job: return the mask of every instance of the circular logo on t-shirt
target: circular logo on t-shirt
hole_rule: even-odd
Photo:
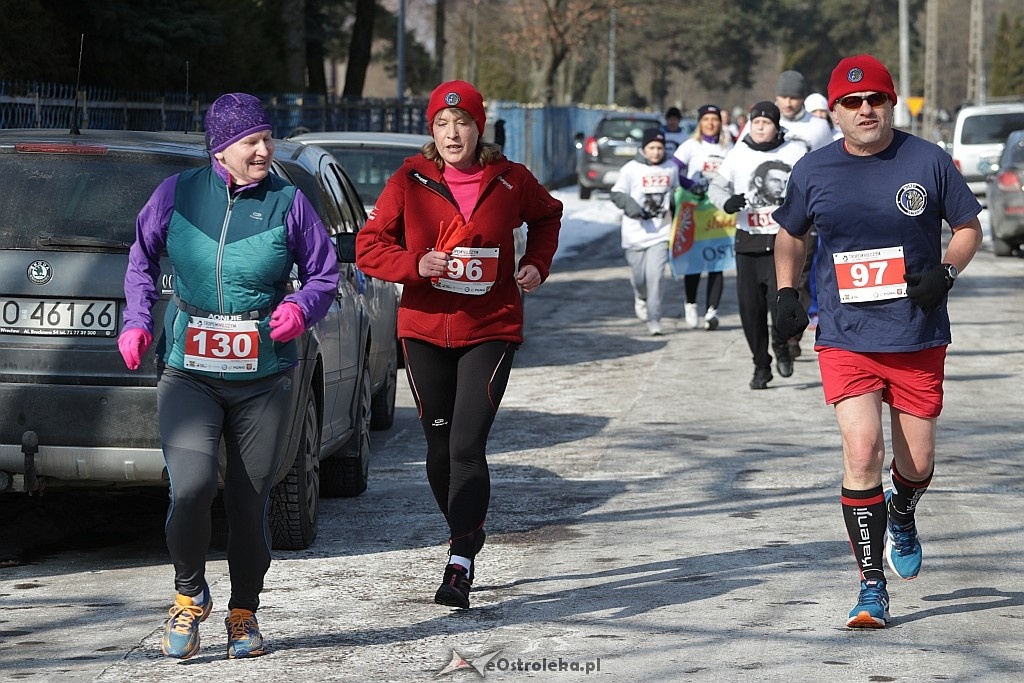
[[[924,187],[916,183],[906,183],[898,191],[896,197],[896,204],[900,211],[906,215],[912,217],[921,215],[924,211],[927,205],[927,193]]]

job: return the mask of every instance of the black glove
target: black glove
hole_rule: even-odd
[[[734,194],[723,204],[723,210],[727,213],[734,214],[745,207],[746,200],[743,194]]]
[[[788,340],[802,333],[808,326],[809,320],[803,306],[800,302],[797,290],[790,287],[778,289],[775,319],[775,326],[781,337]]]
[[[943,302],[947,293],[952,286],[953,280],[949,278],[945,267],[940,264],[924,272],[910,273],[904,274],[904,278],[908,285],[907,290],[907,296],[923,310],[929,313],[937,309]]]

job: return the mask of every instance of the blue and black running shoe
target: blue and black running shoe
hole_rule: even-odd
[[[862,581],[857,605],[850,611],[846,626],[850,628],[885,628],[890,619],[888,608],[889,600],[885,581],[880,579]]]

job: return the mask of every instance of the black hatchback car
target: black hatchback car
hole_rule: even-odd
[[[636,155],[640,147],[644,129],[661,127],[661,120],[653,115],[647,116],[635,114],[618,114],[606,116],[600,119],[591,135],[584,139],[582,134],[577,135],[577,146],[581,151],[577,160],[577,172],[580,199],[589,199],[594,190],[609,190],[617,180],[621,167]]]
[[[75,485],[108,486],[167,485],[156,417],[156,383],[163,366],[159,354],[147,353],[138,372],[128,372],[117,348],[124,304],[123,281],[137,214],[161,180],[177,172],[210,163],[202,134],[86,130],[74,136],[63,130],[0,130],[0,406],[0,491],[36,492],[45,488]],[[389,425],[393,417],[397,366],[394,345],[397,294],[393,285],[366,276],[354,267],[354,238],[366,215],[340,164],[323,149],[278,141],[273,171],[300,187],[318,211],[338,247],[342,277],[329,314],[300,339],[299,384],[285,462],[272,496],[270,517],[275,548],[306,548],[316,537],[319,495],[359,495],[367,486],[370,423]],[[173,289],[173,272],[167,260],[162,262],[161,297],[153,312],[156,324],[154,349],[160,349],[160,321]]]

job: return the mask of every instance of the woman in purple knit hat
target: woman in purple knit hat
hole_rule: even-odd
[[[162,652],[172,658],[187,659],[199,651],[199,624],[211,614],[213,599],[204,573],[211,534],[211,505],[218,490],[218,450],[223,439],[227,456],[223,498],[230,531],[227,552],[230,584],[227,658],[254,657],[267,652],[255,615],[271,557],[266,511],[273,480],[282,462],[298,350],[296,339],[328,312],[338,285],[337,257],[325,228],[303,192],[269,171],[274,152],[271,126],[259,99],[249,94],[233,93],[220,96],[210,107],[205,120],[212,165],[179,173],[162,181],[140,213],[125,279],[126,308],[118,344],[127,367],[134,371],[153,340],[152,306],[160,297],[160,259],[165,249],[174,270],[174,293],[163,323],[163,371],[158,382],[158,413],[162,447],[170,483],[171,499],[165,529],[177,593],[162,639]],[[293,265],[303,286],[292,292],[289,283]]]

